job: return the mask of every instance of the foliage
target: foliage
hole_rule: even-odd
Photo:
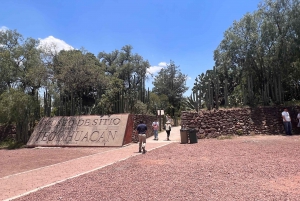
[[[21,142],[19,142],[12,138],[9,138],[5,139],[6,140],[0,142],[0,149],[17,149],[22,147],[25,145]]]
[[[182,103],[182,107],[184,107],[184,109],[188,111],[192,110],[194,111],[198,111],[199,107],[199,103],[197,99],[195,94],[194,93],[192,94],[188,97],[183,99]]]
[[[21,142],[19,142],[15,140],[15,139],[11,137],[7,137],[6,139],[0,142],[0,149],[18,149],[23,147],[25,145]]]
[[[153,92],[159,95],[166,95],[168,98],[168,102],[170,103],[170,107],[164,108],[169,110],[169,114],[173,110],[172,108],[176,109],[177,111],[180,107],[180,103],[184,93],[185,92],[187,91],[188,87],[186,87],[186,83],[187,75],[183,74],[180,70],[178,65],[177,67],[171,59],[170,64],[168,64],[166,68],[162,68],[158,74],[154,79],[153,86],[154,84],[153,91]]]
[[[214,52],[215,65],[213,70],[208,70],[205,74],[199,75],[198,81],[196,80],[194,89],[198,90],[205,101],[206,107],[209,108],[213,107],[218,108],[218,104],[227,107],[247,105],[251,106],[260,105],[281,104],[287,101],[300,99],[300,67],[299,63],[300,57],[300,42],[299,38],[300,10],[300,2],[297,0],[265,0],[259,5],[258,10],[251,14],[249,13],[245,14],[243,18],[234,22],[232,26],[225,31],[223,39],[217,48]],[[210,91],[212,96],[204,98]],[[204,91],[207,82],[206,91]]]
[[[68,51],[62,50],[54,57],[53,72],[53,79],[57,82],[59,87],[61,91],[74,92],[80,93],[89,92],[96,89],[99,85],[104,84],[100,81],[103,81],[104,69],[94,55],[90,53],[83,50],[70,50]]]
[[[119,93],[120,94],[122,92],[123,88],[122,80],[118,79],[119,78],[112,77],[112,78],[109,82],[107,87],[98,104],[98,108],[102,109],[104,113],[109,114],[113,113],[113,106],[116,100],[115,100]]]
[[[28,114],[34,105],[34,103],[32,97],[17,89],[10,89],[0,95],[0,123],[7,124],[9,124],[15,122],[19,122],[23,120],[24,119],[26,119]]]
[[[142,102],[138,100],[134,106],[135,113],[139,114],[143,114],[148,115],[152,113],[148,110],[148,109],[147,105]]]
[[[103,97],[111,97],[101,101],[102,106],[106,100],[106,105],[113,104],[119,105],[120,97],[125,100],[126,104],[122,107],[125,112],[134,112],[134,106],[137,100],[139,100],[145,103],[149,101],[149,96],[146,91],[145,86],[145,81],[147,77],[147,70],[150,66],[149,62],[143,59],[143,57],[137,54],[132,54],[132,46],[126,45],[119,50],[116,50],[110,53],[101,52],[98,54],[98,58],[102,65],[105,66],[105,71],[108,85],[108,89],[105,89],[105,93]],[[119,84],[115,85],[116,81]],[[111,95],[114,94],[114,96]]]
[[[11,88],[21,88],[25,92],[30,93],[33,97],[37,90],[43,85],[46,78],[47,73],[46,69],[42,64],[40,56],[40,52],[37,48],[39,41],[31,38],[23,39],[22,35],[16,31],[8,30],[6,31],[0,31],[0,64],[1,68],[0,73],[0,77],[1,89],[4,90]]]
[[[123,81],[124,89],[126,91],[143,85],[146,77],[147,70],[150,66],[149,62],[143,59],[143,57],[137,54],[132,54],[132,46],[128,45],[122,47],[121,51],[116,50],[110,53],[101,52],[98,54],[98,58],[105,67],[106,75],[115,77]]]
[[[32,38],[25,38],[15,30],[0,31],[0,123],[11,124],[15,124],[17,133],[16,140],[26,141],[28,134],[27,130],[31,131],[41,116],[53,116],[58,115],[63,116],[73,115],[96,114],[130,113],[155,114],[157,109],[165,109],[167,113],[174,113],[174,109],[179,107],[182,95],[187,89],[185,85],[186,76],[181,73],[172,61],[168,68],[162,73],[169,77],[168,81],[171,91],[167,94],[161,89],[159,93],[145,89],[145,82],[148,77],[147,71],[150,66],[149,62],[138,54],[132,52],[132,46],[126,45],[119,50],[112,51],[111,53],[101,52],[96,56],[84,49],[76,50],[63,50],[59,52],[54,51],[54,45],[40,46],[39,41]]]
[[[61,97],[64,96],[66,100],[56,100],[55,105],[59,105],[61,101],[66,102],[67,100],[71,100],[82,101],[82,107],[89,106],[91,107],[94,106],[96,101],[99,90],[106,87],[106,80],[104,74],[104,68],[93,54],[89,53],[84,50],[68,50],[70,51],[61,50],[55,57],[54,55],[52,70],[53,75],[52,82],[57,84],[57,88],[59,93]]]

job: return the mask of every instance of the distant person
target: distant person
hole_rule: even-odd
[[[172,126],[173,124],[173,120],[170,115],[167,114],[166,117],[166,121],[169,121]]]
[[[142,151],[143,148],[143,153],[144,155],[146,152],[145,145],[146,147],[146,134],[147,128],[146,124],[142,123],[144,122],[142,121],[141,120],[136,129],[138,133],[139,139],[139,153],[141,153]]]
[[[297,127],[300,127],[300,112],[299,110],[297,116],[298,122]]]
[[[157,120],[153,122],[152,125],[153,130],[154,134],[154,140],[158,140],[158,134],[159,124],[158,120]]]
[[[171,128],[172,127],[170,121],[167,121],[165,125],[165,129],[167,134],[167,139],[169,142],[170,138],[169,140]]]
[[[283,110],[282,115],[283,120],[284,128],[286,135],[292,135],[291,130],[292,132],[292,127],[290,115],[287,108],[284,108],[284,112]]]
[[[170,121],[171,119],[171,118],[167,113],[166,117],[166,121]]]

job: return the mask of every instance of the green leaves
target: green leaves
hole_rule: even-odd
[[[0,95],[0,123],[7,124],[14,122],[18,122],[26,118],[27,114],[29,113],[31,108],[30,107],[34,105],[32,98],[32,97],[19,90],[11,89],[10,90],[5,92]]]
[[[54,81],[57,81],[61,91],[66,91],[70,93],[77,92],[77,94],[84,93],[89,93],[93,91],[99,86],[106,85],[103,79],[104,75],[104,68],[96,58],[93,54],[79,50],[74,50],[64,51],[64,50],[54,57],[53,68],[53,75]]]
[[[184,92],[186,92],[188,88],[186,85],[187,75],[185,75],[179,70],[179,66],[176,66],[174,62],[170,60],[170,64],[168,64],[166,68],[162,68],[160,72],[158,74],[154,79],[153,86],[154,84],[153,92],[159,94],[157,95],[161,95],[165,94],[168,98],[171,105],[172,106],[178,109],[179,109],[180,105],[180,102],[183,97]]]
[[[283,101],[300,98],[299,90],[300,86],[299,82],[300,78],[294,64],[299,58],[299,47],[300,43],[298,37],[299,29],[300,19],[298,14],[300,14],[299,9],[300,2],[297,0],[265,0],[260,5],[258,10],[252,14],[248,13],[240,20],[234,22],[232,26],[225,31],[223,39],[214,53],[214,59],[221,85],[221,94],[224,94],[223,98],[225,103],[237,105],[267,105],[271,103],[283,103]]]

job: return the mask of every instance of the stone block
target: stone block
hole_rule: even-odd
[[[39,146],[121,146],[131,141],[131,137],[133,130],[132,123],[132,119],[129,114],[115,114],[108,116],[98,116],[94,115],[82,116],[68,116],[46,117],[41,120],[34,130],[26,146],[32,147]]]

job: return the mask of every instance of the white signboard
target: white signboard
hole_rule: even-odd
[[[157,110],[157,115],[159,116],[160,115],[164,115],[164,110]]]

